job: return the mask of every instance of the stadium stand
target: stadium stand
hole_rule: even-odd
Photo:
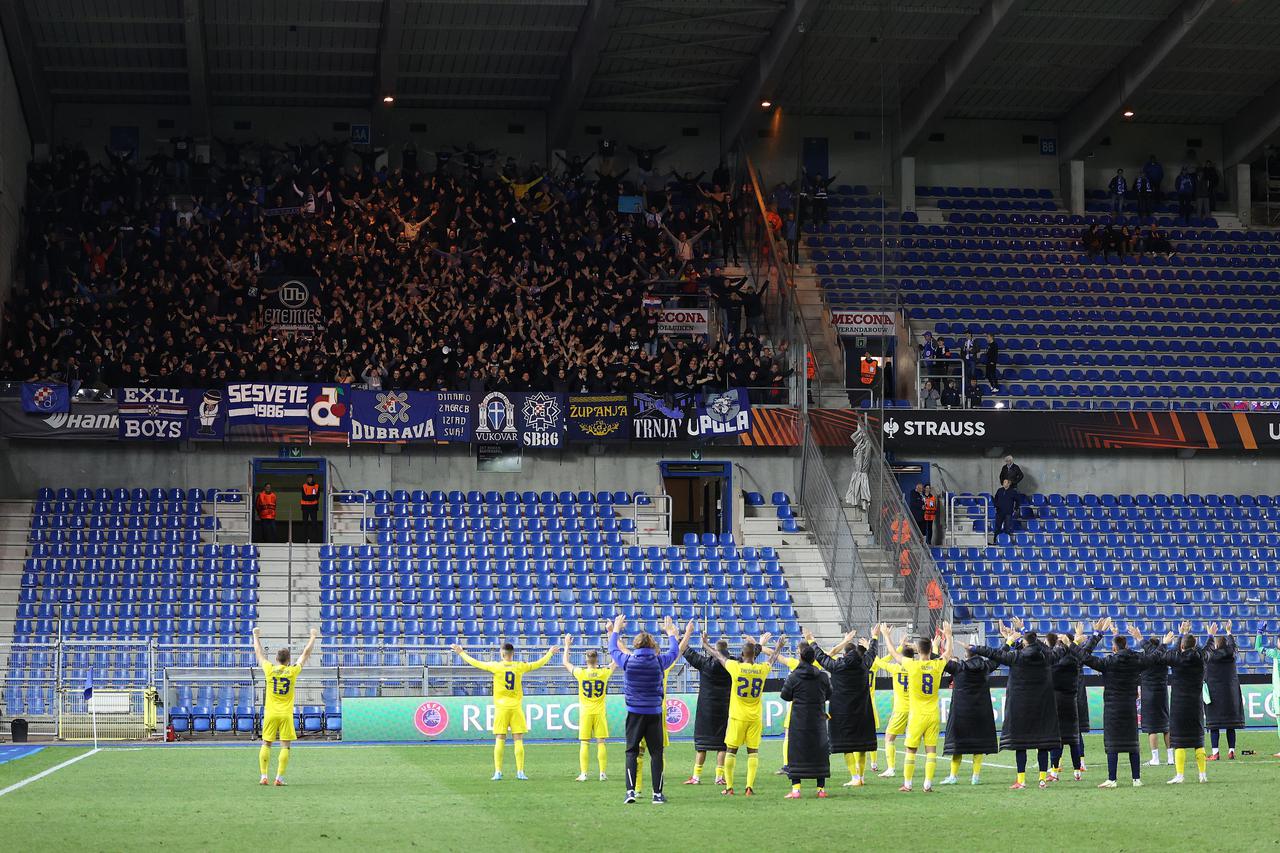
[[[1029,496],[1030,516],[1012,536],[1000,533],[995,544],[985,547],[941,547],[933,549],[956,605],[956,620],[977,622],[986,637],[997,637],[996,624],[1018,614],[1055,630],[1104,615],[1136,622],[1150,635],[1176,630],[1182,619],[1190,619],[1196,632],[1220,617],[1234,619],[1241,636],[1267,630],[1280,615],[1280,572],[1276,567],[1280,502],[1268,495],[1121,495],[1033,494]],[[972,518],[975,531],[991,531],[993,518]],[[1247,667],[1255,670],[1263,664],[1250,660]]]
[[[1228,402],[1276,400],[1277,390],[1270,378],[1280,364],[1277,315],[1267,293],[1280,279],[1280,244],[1274,231],[1218,229],[1216,220],[1194,220],[1180,228],[1164,208],[1156,217],[1176,250],[1172,256],[1149,254],[1109,266],[1081,252],[1080,230],[1093,222],[1110,224],[1108,216],[1035,212],[1031,205],[1054,204],[1033,190],[984,191],[953,187],[919,188],[936,197],[944,224],[924,224],[897,217],[863,216],[857,188],[843,187],[829,226],[820,226],[805,241],[827,302],[834,307],[863,305],[867,289],[900,290],[903,303],[917,335],[928,329],[955,345],[965,332],[996,336],[1001,346],[1001,392],[983,403],[1021,408],[1202,408]],[[882,279],[882,256],[887,247],[891,273]]]
[[[26,284],[7,304],[1,378],[81,379],[90,388],[154,385],[193,387],[234,380],[292,378],[366,383],[373,387],[470,390],[551,388],[564,392],[750,387],[780,392],[791,370],[784,353],[760,336],[760,293],[725,272],[722,261],[737,245],[727,200],[714,201],[695,180],[673,174],[664,191],[652,192],[647,215],[618,213],[618,193],[637,190],[612,175],[552,174],[495,167],[496,151],[459,157],[434,171],[378,169],[367,151],[349,151],[346,144],[306,143],[284,148],[259,147],[262,159],[252,163],[235,156],[207,167],[180,184],[165,178],[166,158],[138,165],[108,150],[109,163],[96,165],[82,148],[60,147],[49,161],[29,164]],[[689,308],[701,292],[731,308],[719,338],[660,336],[652,300]],[[307,309],[319,309],[314,334],[296,342],[268,326],[261,311],[286,279],[299,276],[313,283]]]
[[[595,638],[602,618],[620,611],[648,623],[669,614],[680,620],[714,618],[726,636],[763,633],[798,635],[800,626],[775,547],[738,547],[730,535],[685,534],[682,545],[639,545],[633,507],[651,502],[643,492],[375,491],[365,493],[373,507],[364,544],[316,545],[319,624],[326,641],[318,660],[322,667],[433,666],[448,663],[447,642],[486,647],[508,640],[523,646],[549,645],[565,634]],[[253,667],[248,634],[259,617],[261,548],[255,545],[206,542],[216,522],[209,510],[212,500],[241,500],[235,489],[68,489],[43,489],[34,502],[4,695],[6,714],[40,718],[55,714],[57,686],[49,678],[56,641],[69,640],[60,669],[64,683],[82,684],[91,671],[98,689],[158,684],[164,670]],[[177,735],[254,733],[260,711],[250,684],[186,684],[173,678],[174,700],[166,715]],[[325,735],[341,731],[341,695],[334,684],[312,691],[321,703],[298,706],[298,731]],[[788,496],[774,493],[782,531],[797,529]],[[305,613],[307,581],[300,568],[289,594]],[[343,695],[372,695],[378,685],[358,679],[343,687]],[[106,654],[93,654],[87,641],[103,644]]]

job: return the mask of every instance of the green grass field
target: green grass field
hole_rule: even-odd
[[[672,744],[669,760],[668,806],[622,805],[623,747],[612,746],[609,782],[576,783],[577,745],[529,745],[527,782],[516,782],[509,752],[507,781],[492,783],[490,746],[298,746],[293,752],[287,789],[258,787],[256,749],[191,745],[106,749],[0,798],[0,850],[238,850],[246,853],[325,848],[458,850],[673,849],[771,850],[844,849],[865,843],[879,850],[962,850],[1251,851],[1280,849],[1280,763],[1275,732],[1243,732],[1240,746],[1260,754],[1209,764],[1210,784],[1164,785],[1173,768],[1143,768],[1147,787],[1131,789],[1122,765],[1122,788],[1109,791],[1094,788],[1105,776],[1100,736],[1089,737],[1087,758],[1092,760],[1084,783],[1061,782],[1046,790],[1007,791],[1012,775],[1012,754],[991,756],[980,788],[964,784],[932,794],[899,794],[896,780],[876,779],[860,791],[832,785],[832,799],[820,802],[806,786],[804,801],[785,801],[786,780],[771,774],[780,760],[780,742],[766,743],[758,797],[725,799],[714,785],[684,787],[693,752],[687,743]],[[52,747],[0,766],[0,790],[84,751],[80,748]]]

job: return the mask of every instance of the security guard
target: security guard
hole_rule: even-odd
[[[878,360],[867,350],[860,361],[860,387],[867,392],[869,402],[874,404],[874,397],[877,380],[879,376],[880,365]]]
[[[258,538],[263,541],[273,541],[276,535],[275,526],[277,507],[277,496],[268,482],[255,498],[255,512],[258,522]]]
[[[301,486],[302,497],[300,503],[302,519],[303,523],[316,523],[318,519],[320,485],[316,483],[314,475],[307,475],[305,482]]]

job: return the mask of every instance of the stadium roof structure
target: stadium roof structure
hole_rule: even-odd
[[[1231,160],[1249,156],[1280,127],[1280,4],[1272,0],[819,0],[5,0],[0,17],[28,115],[46,116],[55,103],[151,103],[191,105],[196,127],[212,105],[373,107],[391,94],[397,107],[545,110],[552,144],[565,136],[578,110],[719,113],[726,138],[757,120],[762,99],[811,115],[895,117],[898,151],[911,150],[941,118],[1048,120],[1059,123],[1060,154],[1065,160],[1086,150],[1124,109],[1137,121],[1224,125]]]

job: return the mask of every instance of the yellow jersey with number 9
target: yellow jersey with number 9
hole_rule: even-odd
[[[280,715],[293,716],[294,704],[296,681],[301,669],[300,665],[281,665],[268,662],[262,665],[266,677],[264,711],[264,716]]]
[[[733,678],[733,685],[731,689],[729,715],[730,719],[749,721],[762,719],[762,699],[765,681],[771,669],[771,663],[746,663],[728,659],[723,665]]]
[[[940,711],[939,701],[943,674],[948,663],[945,659],[938,658],[930,660],[908,659],[901,664],[907,676],[910,712],[913,720],[920,715],[937,715]]]
[[[574,669],[573,675],[578,683],[578,697],[582,713],[604,713],[607,693],[607,684],[613,672],[612,667],[579,667]]]

